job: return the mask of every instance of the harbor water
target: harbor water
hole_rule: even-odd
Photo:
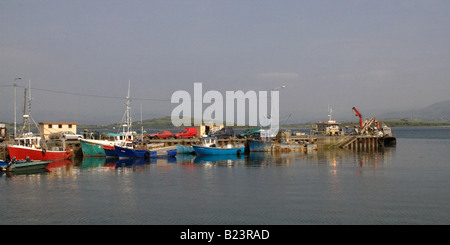
[[[397,137],[397,146],[379,151],[359,152],[344,149],[332,150],[321,150],[317,152],[280,154],[252,153],[248,155],[216,158],[179,155],[175,158],[127,161],[114,160],[103,158],[87,158],[77,161],[59,161],[49,165],[50,172],[15,175],[3,174],[0,178],[0,224],[127,224],[184,225],[290,225],[317,224],[321,225],[350,224],[437,224],[450,225],[450,128],[442,127],[428,128],[392,128]]]

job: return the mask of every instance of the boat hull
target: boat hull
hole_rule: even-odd
[[[194,145],[193,148],[196,154],[199,155],[225,155],[240,154],[245,153],[245,147],[226,148],[212,147],[200,146]]]
[[[194,154],[195,152],[192,146],[176,145],[177,150],[177,154]]]
[[[128,148],[127,147],[115,146],[116,151],[120,159],[121,158],[149,158],[168,157],[172,157],[176,156],[178,150],[174,147],[168,147],[162,148],[155,150],[143,150]]]
[[[17,162],[12,164],[8,167],[4,166],[3,168],[2,166],[2,171],[7,172],[23,172],[37,170],[43,169],[47,167],[51,162],[52,161],[31,161],[27,162],[23,161],[24,162]]]
[[[28,156],[30,160],[50,161],[55,160],[63,160],[68,159],[73,156],[73,152],[72,150],[64,151],[52,151],[48,150],[46,151],[41,149],[37,149],[21,146],[8,146],[8,150],[10,158],[16,157],[16,160],[25,160]]]
[[[81,145],[84,158],[85,157],[99,157],[106,156],[106,154],[102,143],[101,145],[100,141],[88,140],[90,141],[85,140],[81,140]]]
[[[117,152],[114,146],[111,146],[103,145],[103,147],[106,157],[113,157],[111,158],[119,157]]]

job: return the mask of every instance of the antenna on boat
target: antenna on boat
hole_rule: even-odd
[[[126,96],[126,108],[122,121],[123,132],[126,133],[128,137],[128,135],[131,131],[132,124],[132,120],[130,114],[131,106],[130,87],[130,85],[131,83],[129,79],[127,98]],[[126,128],[126,132],[125,132],[125,128]]]
[[[329,115],[328,113],[329,120],[327,121],[332,121],[332,109],[331,105],[328,105],[328,111]]]
[[[35,126],[42,138],[43,140],[43,135],[41,130],[40,128],[34,119],[31,115],[31,104],[32,100],[31,91],[31,80],[29,80],[29,85],[28,89],[26,88],[25,87],[24,98],[24,108],[23,121],[23,125],[21,130],[20,135],[24,136],[25,134],[25,129],[28,125],[28,134],[32,134],[31,129],[31,122],[32,120]],[[41,145],[41,146],[45,147],[47,146],[45,141],[43,141]],[[28,110],[27,112],[26,105],[27,103],[28,105]],[[28,99],[27,96],[27,91],[28,93]]]
[[[142,133],[141,138],[142,142],[144,139],[144,131],[143,126],[142,111],[142,103],[141,105],[141,109],[140,107],[141,111],[141,123],[140,121],[141,127],[141,135]]]

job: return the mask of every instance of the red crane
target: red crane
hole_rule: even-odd
[[[362,115],[355,107],[354,107],[351,109],[354,110],[356,114],[357,115],[354,115],[359,117],[359,122],[361,130],[363,128]]]

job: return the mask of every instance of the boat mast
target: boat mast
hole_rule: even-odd
[[[143,124],[142,119],[143,121],[142,116],[142,103],[141,106],[141,123],[140,121],[141,127],[141,139],[143,142],[144,138],[144,133]]]
[[[31,80],[29,80],[29,87],[24,89],[24,99],[23,118],[23,125],[21,130],[20,135],[24,136],[25,132],[25,130],[28,126],[28,133],[31,133],[31,120],[35,121],[31,118],[31,99],[32,101],[31,92]],[[36,124],[37,129],[40,130],[38,126]],[[27,96],[27,91],[28,93],[28,99]],[[27,108],[27,103],[28,105],[28,111]]]
[[[123,119],[122,120],[123,132],[126,137],[130,134],[132,125],[132,119],[130,115],[131,106],[130,87],[130,80],[129,82],[128,91],[126,99],[126,108]]]
[[[31,80],[29,80],[29,84],[28,91],[26,87],[25,89],[24,96],[24,106],[23,121],[23,125],[20,133],[21,137],[25,137],[25,130],[28,125],[28,135],[32,135],[31,128],[31,122],[32,120],[34,124],[39,133],[41,140],[40,145],[43,147],[47,148],[47,145],[42,132],[40,128],[34,119],[31,115],[31,104],[32,100],[31,91]],[[28,103],[28,111],[26,107],[26,106]],[[64,147],[65,147],[65,142],[63,143]],[[27,96],[27,90],[28,92],[28,99]]]
[[[332,120],[332,109],[331,105],[328,105],[328,110],[329,114],[328,115],[329,119],[328,122],[331,122]]]

